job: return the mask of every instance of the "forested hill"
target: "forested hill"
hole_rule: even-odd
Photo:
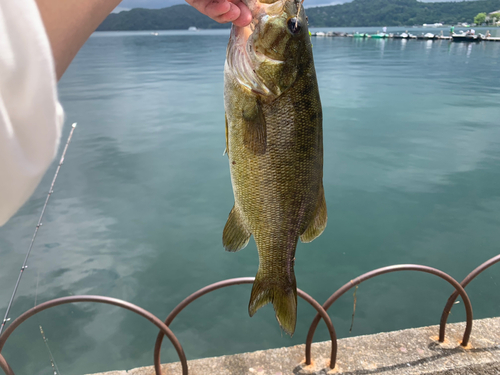
[[[441,22],[447,24],[455,24],[459,22],[467,22],[472,23],[475,16],[481,12],[489,13],[500,9],[500,0],[485,0],[471,1],[426,3],[415,0],[355,0],[351,2],[339,5],[311,8],[306,9],[310,26],[325,27],[374,26],[394,26]],[[193,8],[187,5],[178,5],[160,9],[144,9],[140,8],[109,15],[97,30],[101,31],[122,30],[159,30],[186,29],[192,26],[203,29],[220,28],[226,28],[230,25],[221,25],[201,14]]]
[[[425,3],[414,0],[354,0],[353,2],[332,6],[308,8],[307,13],[311,26],[328,27],[371,26],[387,26],[420,25],[424,23],[433,23],[440,22],[444,24],[456,24],[460,22],[472,23],[475,16],[479,13],[484,12],[489,13],[500,9],[500,0],[491,0]]]
[[[231,26],[227,24],[220,24],[203,15],[189,5],[175,5],[170,7],[161,9],[146,9],[140,8],[110,14],[97,29],[97,31],[128,30],[162,30],[187,29],[192,26],[203,29],[222,28],[227,28]]]

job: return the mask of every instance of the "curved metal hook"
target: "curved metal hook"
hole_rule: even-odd
[[[426,266],[409,264],[407,265],[395,265],[374,270],[364,274],[349,282],[335,292],[323,305],[324,310],[326,310],[340,297],[349,290],[362,282],[379,275],[399,271],[416,271],[428,273],[438,276],[452,284],[462,297],[465,305],[467,316],[467,322],[465,331],[461,345],[466,346],[468,342],[472,328],[472,322],[473,318],[472,313],[472,307],[469,298],[461,285],[453,278],[447,274],[437,269]],[[311,365],[311,347],[314,334],[321,317],[317,314],[310,327],[306,341],[306,364]],[[335,366],[335,359],[332,355],[330,366],[333,370]]]
[[[230,279],[218,282],[205,287],[197,291],[189,296],[176,306],[168,316],[165,321],[165,325],[169,326],[178,314],[191,303],[202,296],[218,289],[235,285],[252,284],[256,278],[250,277],[245,278],[240,278]],[[318,312],[318,316],[324,319],[329,331],[332,344],[332,358],[335,358],[337,351],[337,340],[336,333],[330,318],[326,312],[319,303],[306,293],[299,289],[297,289],[297,294],[307,302],[311,304]],[[154,352],[154,361],[155,371],[157,375],[161,375],[161,366],[160,351],[164,333],[160,332],[157,337]]]
[[[169,328],[158,318],[146,310],[128,302],[113,298],[100,296],[69,296],[48,301],[38,305],[24,313],[11,323],[0,337],[0,366],[7,375],[15,375],[1,354],[1,352],[8,338],[18,326],[31,317],[42,311],[58,305],[80,302],[91,302],[108,304],[120,307],[131,311],[147,319],[159,328],[170,340],[174,346],[181,362],[183,375],[188,375],[188,370],[187,361],[182,346]]]
[[[459,294],[456,290],[449,298],[444,308],[441,318],[440,322],[439,341],[444,343],[445,336],[445,332],[447,320],[452,308],[455,301],[458,298]],[[500,255],[497,255],[482,264],[475,269],[461,282],[461,286],[464,288],[481,273],[488,268],[499,262],[500,262]]]

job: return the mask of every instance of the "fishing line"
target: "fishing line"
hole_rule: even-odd
[[[38,306],[37,305],[37,297],[38,293],[39,277],[39,269],[37,272],[37,280],[35,294],[35,298],[34,307]]]
[[[72,137],[77,124],[74,123],[71,130],[62,155],[59,164],[57,168],[43,208],[37,225],[36,225],[34,233],[22,267],[21,268],[20,272],[11,297],[4,317],[0,326],[0,336],[6,324],[10,319],[8,317],[16,294],[22,277],[24,272],[28,267],[27,262],[33,246],[36,237],[39,229],[42,225],[42,221],[47,205],[52,194],[54,185],[61,167],[64,161],[65,156]]]
[[[353,329],[355,315],[357,302],[357,293],[359,285],[356,285],[355,290],[353,294],[353,300],[354,298],[353,306],[353,310],[351,324],[349,332],[352,333],[352,329]]]
[[[43,340],[48,351],[52,369],[53,371],[53,375],[61,375],[58,368],[57,363],[56,363],[52,353],[48,344],[48,339],[46,339],[42,326],[39,324],[40,333],[41,333]],[[35,300],[34,307],[38,306],[37,305],[38,288],[39,284],[39,270],[37,273],[37,279],[35,296]],[[40,319],[39,315],[38,317],[38,321]]]

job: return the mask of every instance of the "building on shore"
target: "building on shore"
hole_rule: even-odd
[[[490,17],[494,15],[498,15],[500,14],[500,10],[499,10],[489,13],[487,19],[488,19],[492,18]],[[500,19],[497,18],[495,24],[496,26],[500,26]]]

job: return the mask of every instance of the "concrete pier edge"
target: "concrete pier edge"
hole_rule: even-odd
[[[490,318],[474,321],[470,345],[466,348],[459,346],[465,327],[465,323],[448,324],[446,334],[447,340],[442,344],[437,341],[438,326],[426,327],[340,339],[338,343],[338,357],[336,369],[332,370],[328,368],[331,346],[330,342],[315,343],[312,348],[313,364],[309,366],[304,366],[304,357],[305,345],[282,348],[232,355],[194,360],[188,362],[190,375],[322,375],[330,374],[361,375],[378,374],[389,375],[437,374],[435,375],[476,374],[485,375],[500,374],[500,318]],[[154,368],[149,366],[125,371],[112,371],[93,375],[155,375]],[[164,375],[182,374],[180,364],[176,362],[162,365]]]

